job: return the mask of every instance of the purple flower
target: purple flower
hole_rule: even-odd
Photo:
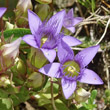
[[[0,19],[4,13],[5,13],[6,9],[5,7],[0,7]]]
[[[81,51],[75,56],[71,48],[62,40],[59,42],[58,49],[58,56],[60,63],[51,63],[46,65],[40,69],[39,68],[39,72],[40,72],[48,76],[57,78],[61,78],[62,89],[65,97],[67,99],[73,94],[76,88],[77,82],[78,81],[82,83],[85,83],[97,85],[103,84],[103,82],[99,76],[93,71],[85,67],[89,64],[96,54],[100,46],[99,45],[90,47],[85,49]]]
[[[51,62],[53,62],[54,58],[55,60],[56,55],[56,51],[53,49],[55,48],[57,44],[56,45],[56,40],[55,35],[56,37],[59,33],[62,27],[63,23],[63,19],[65,15],[65,11],[64,10],[60,12],[59,12],[55,15],[51,17],[48,21],[49,22],[42,22],[38,16],[33,12],[29,10],[28,11],[28,17],[30,29],[31,29],[32,35],[25,35],[23,38],[24,41],[35,48],[37,48],[41,50],[47,59]]]
[[[56,56],[56,51],[54,50],[57,46],[57,41],[60,35],[60,32],[62,27],[65,14],[65,11],[64,10],[59,12],[53,16],[47,21],[49,22],[42,22],[38,16],[33,12],[29,10],[28,11],[28,17],[30,29],[31,29],[32,35],[25,35],[23,38],[24,41],[35,48],[37,48],[41,50],[46,58],[51,62],[53,62]],[[68,44],[70,45],[68,46],[74,46],[82,43],[78,40],[70,36],[63,36],[63,41],[64,41]]]
[[[75,32],[75,25],[82,21],[84,19],[80,17],[74,17],[73,10],[72,8],[70,11],[69,9],[69,11],[65,16],[63,24],[64,27],[69,30],[73,33]]]

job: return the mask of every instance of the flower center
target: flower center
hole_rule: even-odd
[[[41,39],[41,43],[40,47],[42,47],[45,42],[47,41],[48,37],[47,35],[43,36]]]
[[[67,27],[71,27],[72,26],[72,22],[71,18],[69,18],[64,21],[64,25]]]
[[[65,74],[65,76],[74,77],[74,76],[78,76],[80,71],[80,68],[77,62],[73,61],[68,61],[64,63],[63,66],[63,71]]]

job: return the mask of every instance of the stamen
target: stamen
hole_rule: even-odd
[[[47,38],[42,38],[42,43],[44,44],[47,40]]]
[[[78,76],[79,74],[80,68],[78,64],[74,61],[69,61],[65,63],[64,62],[63,68],[62,66],[63,71],[65,74],[65,76],[74,77],[74,76]]]

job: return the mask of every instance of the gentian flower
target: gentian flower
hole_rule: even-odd
[[[57,41],[60,35],[60,32],[62,27],[65,14],[65,10],[59,12],[51,17],[48,21],[49,22],[42,22],[38,16],[33,12],[29,10],[28,9],[28,14],[29,26],[32,33],[32,35],[25,35],[23,38],[24,41],[33,47],[41,50],[46,58],[51,62],[53,62],[56,56],[56,52],[55,49],[57,46]],[[68,43],[70,47],[71,46],[80,44],[82,43],[78,40],[69,36],[64,36],[62,39]]]
[[[82,17],[74,17],[73,10],[74,9],[70,9],[69,11],[65,16],[63,24],[64,27],[69,30],[73,33],[75,32],[75,25],[81,22],[83,19]]]
[[[5,13],[6,9],[5,7],[0,7],[0,19],[4,13]]]
[[[39,72],[40,72],[48,76],[57,78],[61,78],[61,83],[63,92],[66,99],[68,99],[74,92],[76,88],[77,82],[78,81],[82,83],[85,83],[97,85],[103,84],[103,82],[99,76],[93,71],[85,67],[89,64],[96,54],[100,46],[99,45],[90,47],[85,49],[81,51],[75,56],[71,48],[62,40],[60,40],[58,47],[58,56],[60,63],[51,63],[46,65],[40,69],[39,68]]]

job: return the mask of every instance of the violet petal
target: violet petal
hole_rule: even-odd
[[[79,23],[83,21],[83,18],[81,17],[74,17],[73,20],[73,26],[74,26]]]
[[[89,47],[79,52],[75,57],[75,61],[76,61],[81,65],[79,66],[84,67],[88,65],[94,57],[96,54],[100,46],[98,45],[96,46]]]
[[[74,54],[71,48],[62,40],[61,40],[58,45],[58,57],[60,62],[63,63],[68,60],[73,60],[74,56]]]
[[[71,8],[66,15],[68,17],[74,18],[72,17],[74,17],[73,8]]]
[[[65,98],[68,99],[74,92],[76,88],[76,81],[72,81],[66,80],[63,78],[61,80],[62,88]]]
[[[39,27],[42,23],[42,22],[38,16],[33,12],[30,10],[28,10],[28,15],[29,25],[32,33],[34,36],[37,32]]]
[[[64,42],[70,46],[73,46],[80,45],[82,42],[74,37],[69,36],[65,36],[62,38]]]
[[[1,18],[3,14],[4,14],[7,9],[4,7],[0,7],[0,18]]]
[[[47,41],[43,44],[42,48],[45,48],[52,49],[56,47],[56,39],[54,37],[50,38],[48,37]]]
[[[34,36],[32,35],[25,35],[22,39],[22,40],[33,47],[38,48],[38,46]]]
[[[88,69],[85,69],[81,78],[79,81],[79,82],[84,83],[98,85],[103,84],[103,82],[99,76],[93,71]]]
[[[48,64],[43,67],[39,69],[39,73],[40,72],[46,75],[51,77],[60,78],[59,67],[60,69],[60,63],[52,63]]]
[[[44,55],[49,61],[50,62],[52,63],[54,60],[56,56],[56,51],[53,49],[45,49],[41,48],[42,51]]]
[[[49,20],[46,25],[46,27],[47,27],[56,33],[55,34],[55,35],[59,34],[59,33],[61,30],[63,24],[63,20],[66,13],[64,9],[63,11],[61,11],[57,13],[49,19]]]
[[[71,26],[72,27],[66,26],[68,27],[64,27],[73,33],[75,32],[75,27]]]

